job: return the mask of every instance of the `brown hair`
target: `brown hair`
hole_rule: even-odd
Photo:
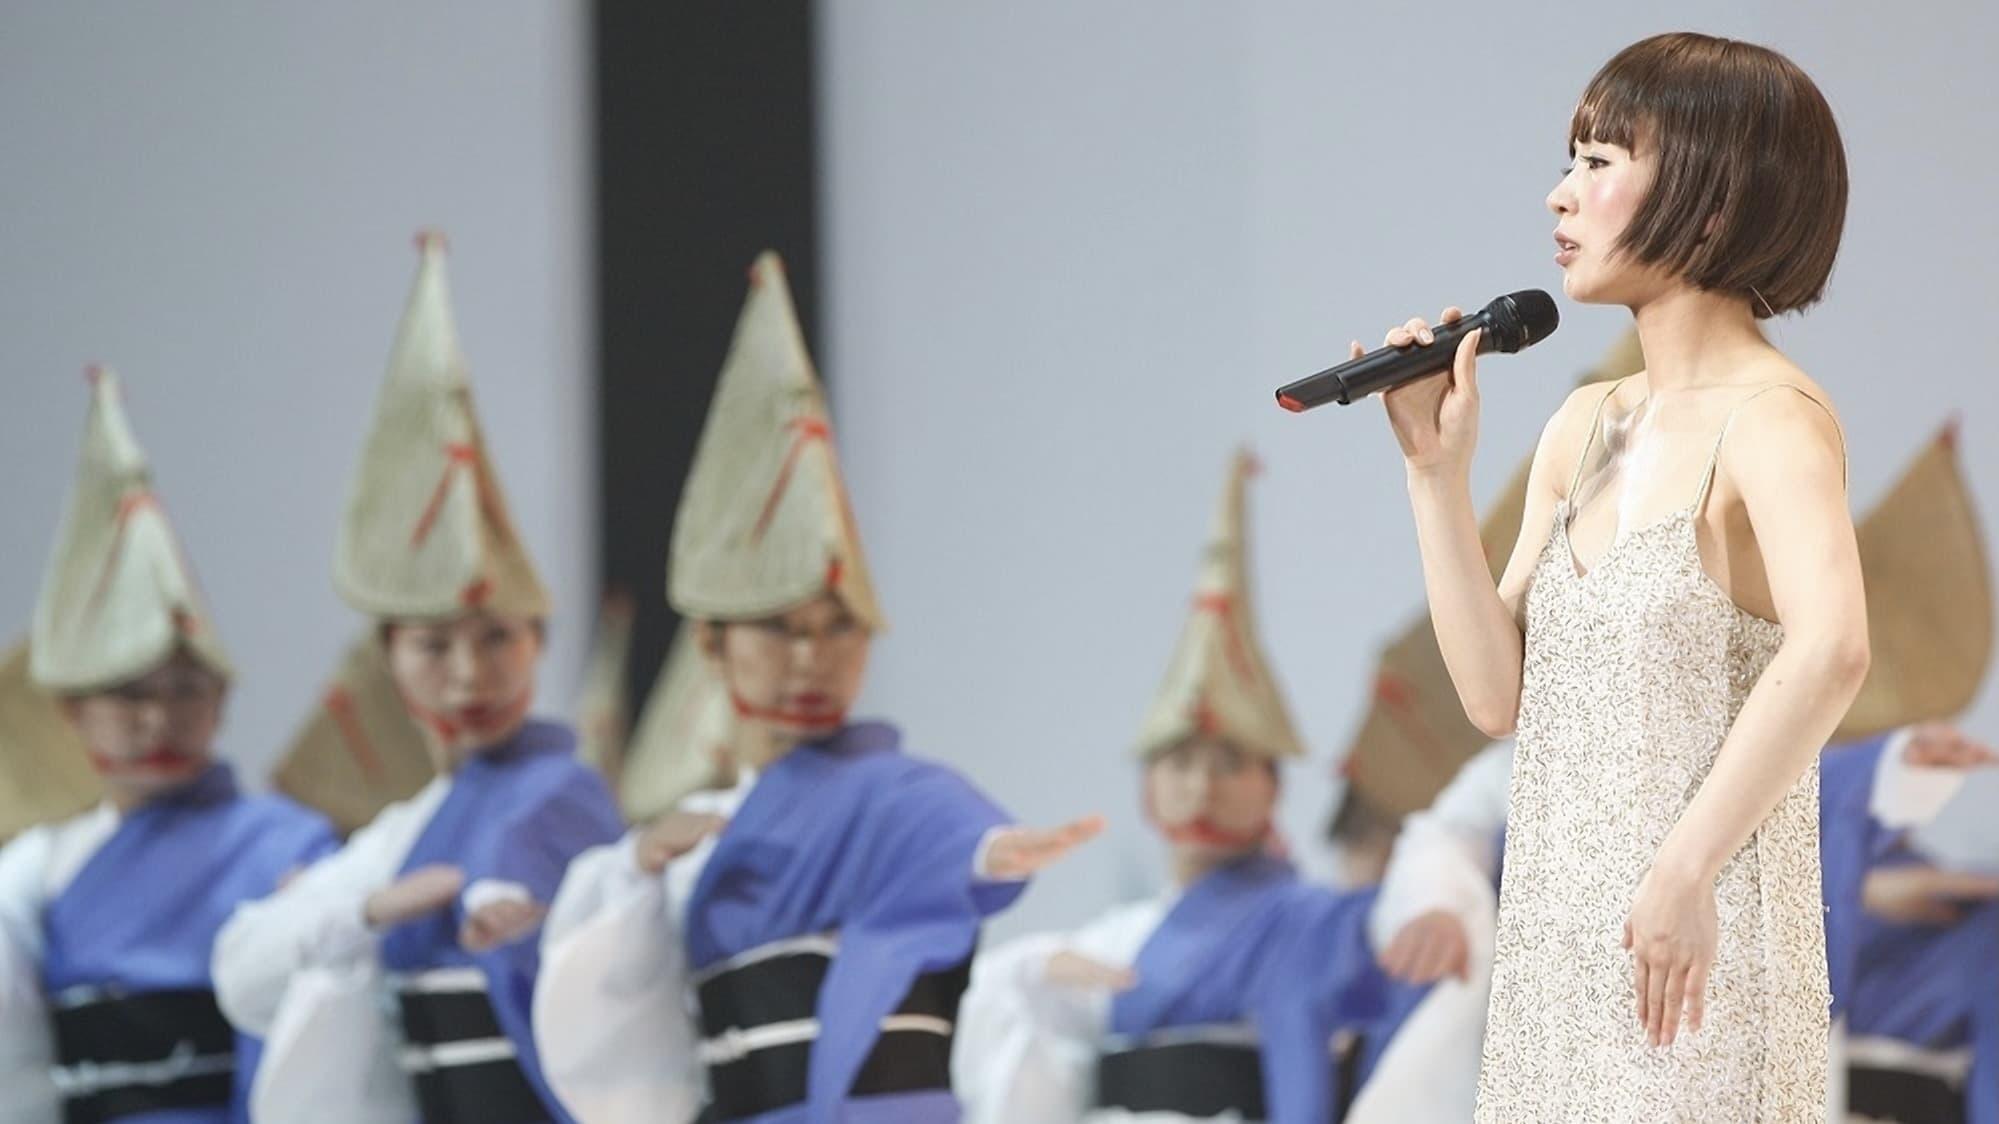
[[[1326,837],[1336,844],[1363,845],[1372,840],[1392,839],[1401,829],[1401,818],[1381,804],[1363,794],[1357,787],[1349,783],[1342,800],[1326,826]]]
[[[1806,308],[1822,297],[1842,237],[1849,182],[1843,147],[1830,107],[1811,79],[1788,58],[1763,46],[1683,31],[1651,37],[1623,49],[1595,75],[1577,106],[1569,130],[1570,147],[1592,141],[1656,152],[1657,172],[1652,188],[1617,245],[1643,263],[1671,269],[1697,288],[1742,296],[1760,317]]]

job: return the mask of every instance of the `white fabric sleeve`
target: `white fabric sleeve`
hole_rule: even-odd
[[[398,1038],[390,1029],[382,1005],[385,987],[379,967],[371,959],[337,965],[307,965],[295,972],[288,981],[250,1090],[250,1119],[260,1124],[405,1124],[420,1117],[412,1083],[396,1061]]]
[[[1468,979],[1447,978],[1434,985],[1398,1029],[1350,1108],[1346,1124],[1404,1124],[1416,1121],[1470,1121],[1474,1112],[1493,968],[1494,929],[1470,930]]]
[[[698,1055],[699,1035],[689,1006],[690,984],[682,939],[667,903],[665,881],[640,870],[636,857],[636,831],[618,842],[590,849],[571,862],[542,929],[540,967],[533,1004],[533,1024],[545,1080],[574,1117],[590,1124],[681,1124],[694,1118],[704,1098],[706,1076]]]
[[[961,1004],[952,1061],[953,1086],[965,1106],[965,1124],[1011,1124],[1018,1121],[1075,1121],[1084,1117],[1093,1098],[1096,1062],[1107,1038],[1112,995],[1108,992],[1053,984],[1046,978],[1050,959],[1059,952],[1070,952],[1114,967],[1130,967],[1171,906],[1171,899],[1155,898],[1118,907],[1073,933],[1028,936],[980,953],[975,959],[970,985]]]
[[[61,1104],[49,1075],[54,1057],[52,1035],[40,984],[42,888],[50,851],[49,828],[39,826],[24,833],[0,849],[0,1124],[58,1124]]]
[[[0,1015],[4,1015],[16,1002],[28,1002],[38,1013],[42,1005],[38,971],[42,952],[42,916],[45,906],[43,887],[51,852],[50,828],[36,826],[0,848]]]
[[[529,888],[521,883],[496,879],[481,879],[474,882],[461,893],[460,900],[463,912],[469,915],[489,905],[509,902],[530,905],[536,904]]]
[[[1049,984],[1044,974],[1050,958],[1069,944],[1066,934],[1024,937],[980,954],[975,959],[971,981],[960,1006],[952,1059],[953,1087],[965,1108],[964,1124],[1006,1124],[1015,1120],[1076,1121],[1087,1111],[1108,999]]]
[[[442,795],[442,787],[435,782],[415,799],[385,809],[375,821],[355,834],[344,847],[310,866],[272,896],[239,906],[217,936],[212,971],[219,1007],[235,1026],[252,1036],[268,1036],[293,975],[307,968],[343,969],[373,960],[377,939],[363,921],[368,896],[389,884]]]
[[[1965,781],[1965,772],[1961,769],[1916,767],[1907,761],[1907,751],[1913,740],[1913,728],[1904,728],[1890,735],[1879,757],[1870,794],[1869,814],[1890,830],[1901,830],[1928,824],[1959,790]]]
[[[1391,1124],[1419,1120],[1469,1120],[1473,1112],[1493,966],[1497,902],[1492,883],[1499,864],[1498,839],[1505,827],[1513,761],[1513,744],[1502,741],[1471,758],[1428,810],[1410,815],[1397,841],[1370,923],[1370,938],[1378,952],[1411,920],[1436,909],[1452,913],[1464,924],[1468,945],[1468,978],[1439,980],[1399,1028],[1350,1110],[1348,1124]]]
[[[1497,840],[1505,827],[1514,749],[1509,741],[1487,747],[1465,764],[1429,809],[1409,815],[1397,838],[1369,924],[1370,940],[1377,950],[1383,949],[1408,921],[1436,909],[1457,915],[1469,929],[1493,928],[1498,903],[1491,884],[1499,862]]]

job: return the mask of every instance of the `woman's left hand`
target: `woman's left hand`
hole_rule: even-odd
[[[1656,865],[1641,882],[1625,927],[1623,946],[1633,953],[1638,1021],[1645,1029],[1649,1043],[1656,1047],[1670,1046],[1676,1038],[1684,1015],[1690,1033],[1701,1028],[1708,978],[1718,950],[1718,921],[1712,880],[1677,876]]]
[[[1025,880],[1065,856],[1078,846],[1101,833],[1106,823],[1101,815],[1093,815],[1054,828],[1042,829],[1014,826],[996,830],[987,845],[979,875],[990,881]]]

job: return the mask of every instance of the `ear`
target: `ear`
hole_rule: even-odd
[[[703,657],[716,664],[722,662],[725,624],[710,620],[703,620],[696,623],[697,632],[696,637],[697,645]]]
[[[545,618],[536,617],[530,623],[529,629],[533,637],[535,649],[535,655],[538,660],[547,651],[547,626]]]

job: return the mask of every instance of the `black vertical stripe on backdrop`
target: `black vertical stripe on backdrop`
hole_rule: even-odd
[[[676,503],[747,284],[747,267],[767,247],[782,253],[808,340],[817,340],[817,178],[812,5],[806,0],[743,3],[724,0],[596,0],[593,15],[599,356],[598,418],[600,575],[605,588],[631,591],[638,607],[629,682],[635,702],[649,689],[676,621],[663,599],[666,554]]]

